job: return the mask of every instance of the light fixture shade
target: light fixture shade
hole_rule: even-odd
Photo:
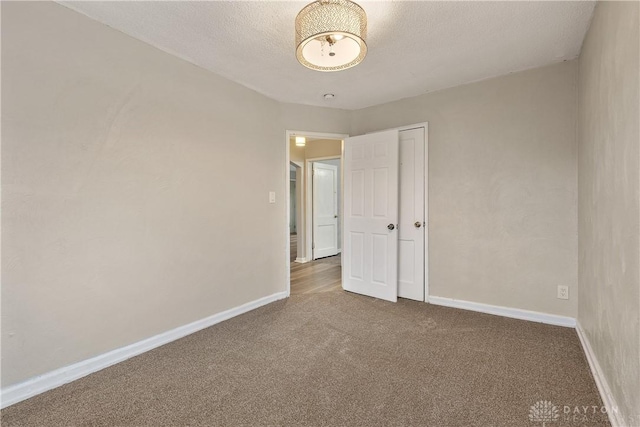
[[[363,60],[367,52],[366,40],[367,26],[366,12],[357,4],[348,0],[319,0],[305,6],[298,14],[295,21],[296,33],[296,55],[299,62],[310,69],[321,71],[339,71],[355,66]]]
[[[306,142],[306,138],[302,136],[296,136],[295,139],[296,146],[305,146]]]

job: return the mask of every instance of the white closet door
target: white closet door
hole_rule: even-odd
[[[397,299],[398,281],[398,172],[399,138],[397,129],[377,133],[348,138],[344,141],[344,238],[342,280],[344,290],[395,302]]]
[[[400,155],[399,248],[398,281],[398,296],[414,300],[424,301],[425,255],[425,184],[425,129],[421,128],[400,131]]]

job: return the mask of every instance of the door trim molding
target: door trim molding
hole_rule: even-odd
[[[290,284],[291,280],[290,273],[291,264],[290,255],[290,232],[289,228],[290,220],[290,198],[289,194],[290,172],[289,166],[291,161],[290,156],[290,138],[297,135],[316,138],[329,139],[343,139],[350,136],[345,133],[339,133],[319,132],[292,130],[286,130],[284,140],[285,158],[284,167],[286,171],[283,184],[285,199],[285,208],[286,212],[284,220],[285,269],[285,290],[287,298],[290,294]],[[304,240],[303,247],[306,248],[306,224],[298,224],[298,238]],[[298,254],[300,259],[310,260],[308,253]],[[305,204],[301,204],[303,221],[305,218],[306,212],[306,208]],[[306,164],[302,171],[303,181],[306,177]],[[305,181],[301,185],[306,186]],[[304,230],[304,234],[299,232]]]

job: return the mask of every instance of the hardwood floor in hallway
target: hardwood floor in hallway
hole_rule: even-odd
[[[303,263],[295,263],[297,248],[297,234],[291,234],[291,295],[333,291],[341,288],[341,257],[340,255],[319,259],[311,262]]]

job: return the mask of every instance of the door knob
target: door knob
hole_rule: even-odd
[[[394,230],[395,228],[394,224],[390,224],[386,227],[390,230]]]
[[[416,228],[420,228],[422,224],[422,222],[418,221],[417,220],[414,224],[414,225]]]

